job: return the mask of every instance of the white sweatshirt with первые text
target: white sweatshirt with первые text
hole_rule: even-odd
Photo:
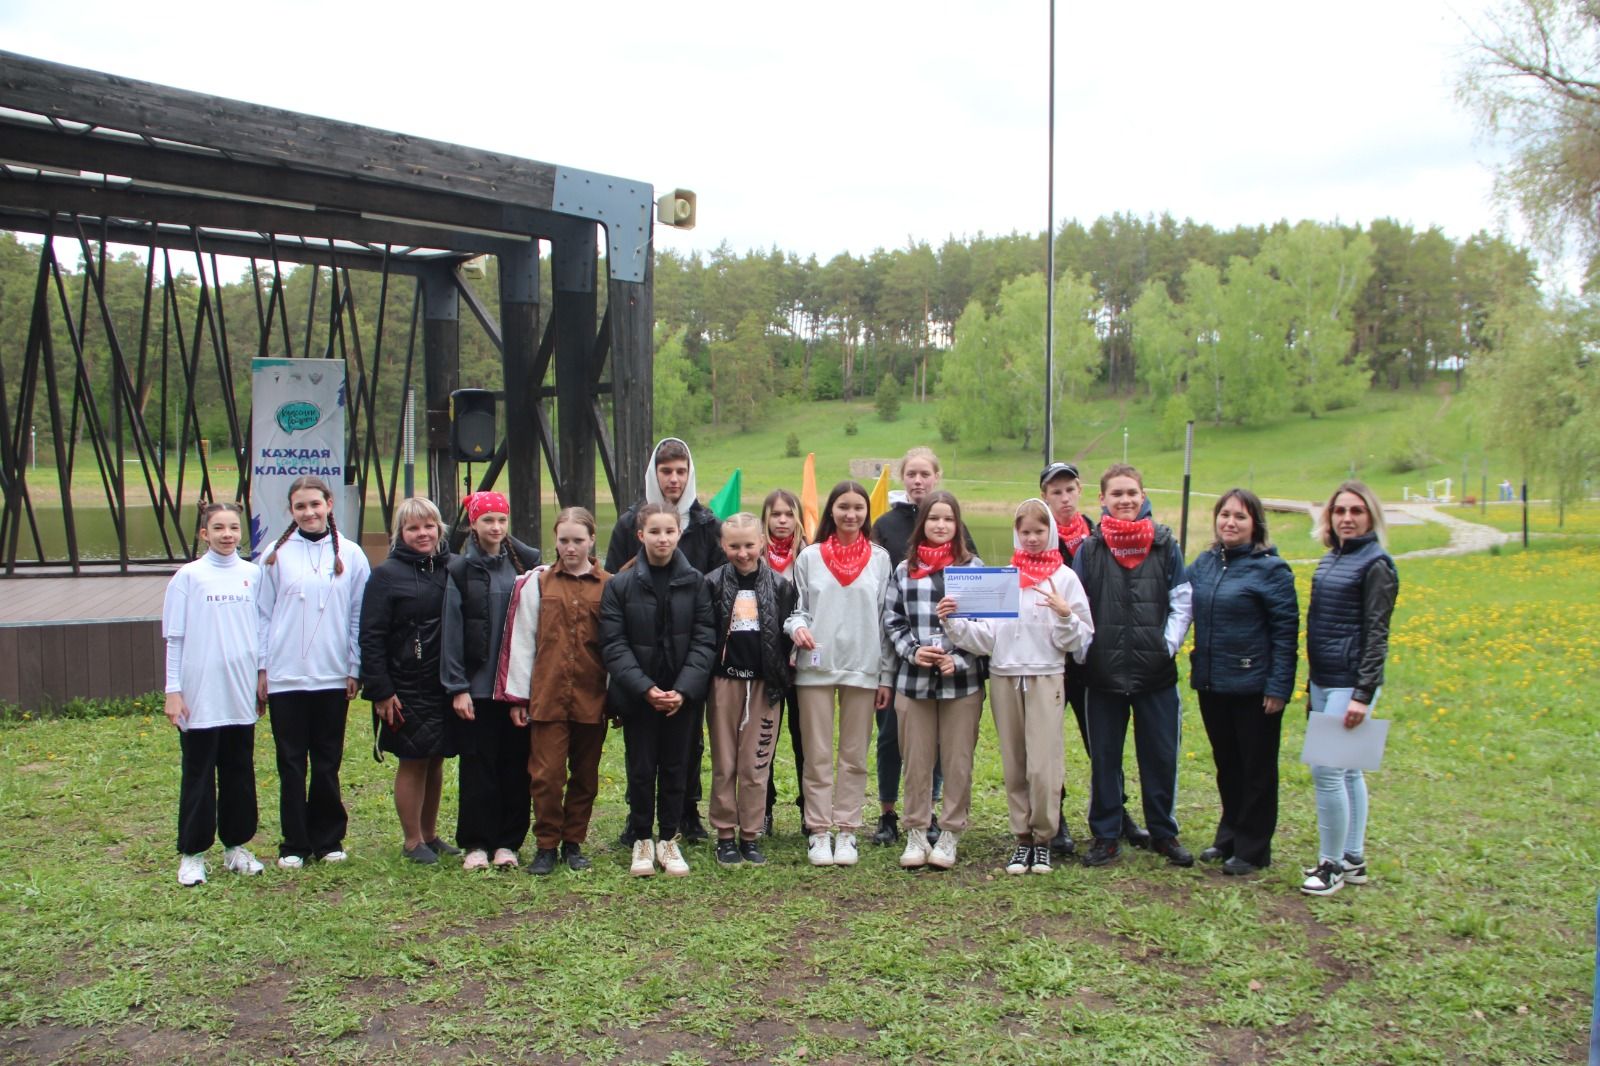
[[[256,707],[258,648],[257,596],[260,568],[234,553],[224,556],[208,550],[203,556],[185,565],[174,575],[165,592],[162,623],[167,647],[165,692],[181,694],[189,714],[178,725],[184,731],[253,724],[257,720]]]

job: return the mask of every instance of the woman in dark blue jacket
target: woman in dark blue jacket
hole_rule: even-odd
[[[1270,864],[1278,801],[1278,759],[1283,709],[1292,693],[1297,668],[1298,606],[1292,570],[1270,545],[1262,502],[1249,490],[1235,488],[1224,494],[1213,508],[1215,543],[1189,567],[1194,611],[1195,644],[1191,656],[1191,684],[1198,694],[1202,718],[1212,746],[1222,809],[1213,844],[1200,854],[1204,861],[1222,861],[1225,873],[1244,876]]]

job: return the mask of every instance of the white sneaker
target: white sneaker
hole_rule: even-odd
[[[632,859],[629,871],[631,875],[636,877],[651,876],[656,872],[655,865],[655,846],[652,840],[648,838],[643,838],[633,842]]]
[[[321,856],[321,861],[325,863],[339,863],[348,860],[348,855],[344,850],[336,849]]]
[[[671,876],[684,876],[690,872],[690,867],[682,856],[678,842],[678,837],[660,840],[656,846],[656,858],[665,873]]]
[[[304,867],[304,860],[301,856],[295,855],[281,855],[277,860],[277,866],[282,869],[289,870],[298,870]]]
[[[178,876],[178,882],[181,886],[190,887],[205,883],[207,879],[204,855],[181,855]]]
[[[517,867],[520,863],[519,855],[514,851],[506,848],[499,848],[494,852],[492,863],[497,868]]]
[[[260,874],[264,869],[263,865],[252,852],[242,845],[224,849],[225,868],[229,871],[249,876]]]
[[[950,869],[955,865],[957,856],[958,833],[947,828],[942,831],[929,856],[928,861],[931,865],[943,869]]]
[[[835,838],[833,850],[833,860],[835,865],[846,866],[854,866],[858,861],[858,852],[855,834],[851,832],[839,832]]]
[[[812,834],[809,838],[807,857],[810,864],[818,867],[835,865],[835,860],[832,846],[828,832],[824,831]]]
[[[927,865],[930,849],[924,829],[910,828],[906,835],[906,845],[899,860],[899,864],[902,868],[911,869],[918,868]]]
[[[488,869],[489,865],[489,857],[487,851],[483,849],[470,849],[463,860],[463,869],[468,871]]]

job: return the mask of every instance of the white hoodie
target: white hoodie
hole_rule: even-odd
[[[965,650],[990,657],[990,674],[999,677],[1037,677],[1063,674],[1066,654],[1081,655],[1091,643],[1094,631],[1089,602],[1078,577],[1065,562],[1046,581],[1069,604],[1070,614],[1060,617],[1035,587],[1022,589],[1017,619],[946,618],[943,625],[953,644]],[[1049,544],[1053,547],[1059,543],[1058,531],[1049,507],[1035,499],[1049,517]],[[1014,524],[1013,538],[1014,548],[1021,548]]]
[[[269,693],[345,689],[346,679],[360,676],[359,624],[365,585],[371,568],[361,547],[334,531],[314,542],[304,539],[297,528],[277,550],[276,562],[268,566],[263,559],[257,603],[260,621],[260,668],[267,671]],[[336,536],[344,573],[333,575],[333,542]]]
[[[645,498],[647,503],[664,505],[668,503],[661,490],[656,468],[656,457],[663,445],[669,442],[674,442],[682,446],[687,454],[688,474],[684,489],[676,504],[682,523],[682,528],[687,529],[690,509],[697,498],[697,485],[696,470],[691,449],[680,438],[668,437],[657,442],[648,460],[644,478],[645,486]]]

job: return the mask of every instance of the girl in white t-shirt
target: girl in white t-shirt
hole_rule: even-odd
[[[246,875],[259,874],[263,866],[246,846],[257,830],[257,806],[253,760],[254,727],[262,706],[256,698],[258,566],[239,557],[242,509],[235,503],[207,503],[200,511],[200,536],[209,550],[180,569],[166,588],[163,611],[163,633],[167,643],[165,715],[179,731],[181,759],[178,835],[179,885],[192,886],[206,882],[205,855],[218,835],[222,839],[226,869]]]

